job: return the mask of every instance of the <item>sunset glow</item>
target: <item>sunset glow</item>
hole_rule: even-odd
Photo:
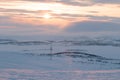
[[[0,80],[120,80],[120,22],[120,0],[0,0]]]
[[[34,26],[34,27],[38,26],[43,29],[42,25],[43,26],[52,26],[53,28],[54,26],[55,32],[57,27],[57,31],[61,32],[61,29],[63,29],[63,31],[70,26],[71,26],[77,23],[94,21],[101,22],[106,22],[115,23],[113,22],[120,24],[119,22],[120,18],[120,9],[119,2],[111,1],[110,1],[107,3],[103,1],[103,3],[101,0],[101,2],[89,0],[75,0],[71,1],[57,0],[49,0],[41,1],[43,0],[38,1],[30,0],[9,0],[3,1],[5,0],[0,0],[0,18],[1,24],[2,24],[8,21],[12,26],[16,26],[16,27],[20,25],[24,25],[26,27],[30,25]],[[48,32],[51,28],[47,28]],[[3,27],[3,25],[0,25],[1,26]],[[4,25],[7,26],[9,25]],[[47,27],[43,27],[45,28]],[[112,3],[113,2],[115,3]]]
[[[49,14],[45,14],[44,13],[43,18],[48,19],[52,18],[53,17]]]

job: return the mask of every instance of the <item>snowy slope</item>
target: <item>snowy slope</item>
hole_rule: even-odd
[[[83,39],[69,40],[63,40],[47,41],[49,40],[42,41],[38,40],[28,41],[24,40],[18,41],[20,40],[4,39],[0,39],[0,80],[49,80],[98,80],[107,80],[105,79],[112,80],[119,80],[120,68],[120,53],[119,55],[120,49],[119,50],[120,46],[119,47],[120,42],[119,39],[110,39],[98,38],[92,39],[88,38],[86,39],[81,38]]]

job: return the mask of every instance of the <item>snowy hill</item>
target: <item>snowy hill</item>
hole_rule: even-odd
[[[119,48],[120,43],[119,39],[114,39],[96,38],[92,39],[88,38],[79,38],[81,39],[71,40],[57,40],[51,41],[47,40],[43,41],[37,40],[30,41],[24,40],[18,41],[20,40],[4,39],[0,39],[0,80],[22,80],[20,79],[27,80],[39,80],[40,78],[44,80],[69,80],[74,78],[74,80],[81,80],[79,79],[85,80],[89,80],[89,78],[93,78],[91,76],[95,77],[91,80],[97,80],[100,78],[98,77],[103,77],[102,80],[110,79],[111,80],[119,80],[120,66],[120,53],[119,55],[120,49]],[[114,76],[109,76],[112,74]]]

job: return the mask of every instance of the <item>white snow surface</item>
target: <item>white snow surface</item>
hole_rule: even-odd
[[[103,45],[102,43],[95,45],[94,44],[88,45],[89,44],[75,45],[72,43],[76,42],[74,43],[78,42],[78,40],[76,41],[69,40],[57,41],[51,42],[53,41],[43,41],[42,43],[37,41],[28,42],[30,41],[18,41],[20,42],[13,40],[2,40],[4,39],[0,40],[0,80],[119,80],[120,78],[119,73],[120,75],[120,46],[118,45],[116,45],[116,43],[119,44],[119,41],[120,40],[116,40],[117,42],[109,40],[105,40],[104,42],[108,43],[106,44],[108,45]],[[108,44],[109,41],[110,44]]]

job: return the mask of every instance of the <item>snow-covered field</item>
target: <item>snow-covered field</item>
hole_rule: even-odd
[[[48,40],[43,41],[37,40],[22,40],[4,39],[0,39],[0,80],[119,80],[120,78],[119,73],[120,75],[120,41],[119,39],[101,38],[96,38],[92,39],[88,38],[82,38],[78,39],[72,39],[48,41]]]
[[[6,70],[2,69],[4,70],[0,70],[0,80],[119,80],[120,78],[119,73],[120,75],[120,71],[119,70],[103,71],[43,71],[35,70],[19,69],[4,69]]]

